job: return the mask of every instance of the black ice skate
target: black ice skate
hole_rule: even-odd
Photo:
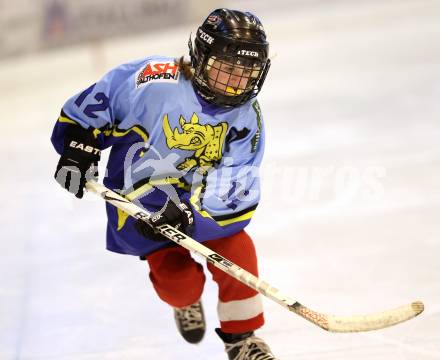
[[[225,349],[228,355],[229,360],[276,360],[267,344],[261,339],[255,336],[253,332],[249,332],[238,334],[230,334],[222,332],[221,330],[217,328],[216,332],[225,344]]]
[[[174,315],[177,327],[180,333],[185,340],[190,343],[195,344],[200,342],[204,336],[206,327],[204,314],[202,305],[201,300],[195,303],[186,307],[180,308],[174,308]]]

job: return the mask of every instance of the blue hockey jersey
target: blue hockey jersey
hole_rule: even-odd
[[[190,80],[186,80],[173,58],[160,56],[153,56],[122,65],[110,71],[99,81],[67,101],[55,126],[51,140],[57,152],[62,154],[66,125],[73,124],[92,130],[100,143],[101,149],[111,148],[104,181],[105,185],[150,211],[158,211],[169,197],[178,198],[189,203],[194,211],[195,221],[192,237],[201,242],[231,235],[241,230],[249,223],[260,198],[260,179],[258,173],[264,150],[264,131],[260,107],[255,99],[235,108],[220,107],[207,103],[197,95]],[[137,233],[133,226],[134,219],[107,203],[108,224],[107,229],[107,248],[115,252],[143,256],[169,244],[149,241]]]

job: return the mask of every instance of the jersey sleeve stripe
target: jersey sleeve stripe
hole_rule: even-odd
[[[58,119],[58,122],[63,123],[68,123],[72,124],[79,125],[77,122],[71,119],[62,111]]]
[[[95,129],[94,132],[95,136],[100,135],[98,134],[102,133],[106,136],[111,136],[116,137],[116,138],[125,136],[131,132],[132,131],[139,135],[142,139],[144,142],[148,142],[149,136],[148,132],[143,128],[140,126],[136,125],[126,130],[116,127],[104,130],[104,128],[99,129]]]

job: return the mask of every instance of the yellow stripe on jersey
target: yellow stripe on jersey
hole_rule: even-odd
[[[131,131],[133,131],[141,137],[145,143],[148,142],[149,137],[147,132],[139,126],[136,125],[126,130],[123,130],[116,127],[105,130],[101,130],[96,128],[92,131],[95,138],[101,133],[102,133],[106,136],[122,137],[126,135]],[[58,121],[62,123],[68,123],[72,124],[79,125],[77,122],[63,115],[64,113],[58,117]]]
[[[71,119],[64,116],[60,115],[58,119],[59,122],[64,123],[68,123],[78,125],[78,123]]]
[[[231,219],[217,221],[218,224],[222,226],[224,226],[229,225],[234,223],[251,219],[253,215],[255,212],[255,210],[252,210],[242,215],[235,218],[231,218]]]
[[[118,223],[117,231],[119,231],[122,229],[125,224],[127,219],[128,219],[129,215],[129,214],[118,208],[117,207]]]
[[[170,185],[174,184],[181,188],[185,188],[187,185],[177,178],[168,178],[164,179],[153,180],[141,186],[135,190],[129,193],[121,196],[131,201],[135,200],[143,195],[155,186],[158,185],[165,185],[169,184]],[[124,226],[129,215],[123,211],[117,208],[118,220],[118,224],[117,231],[120,231]]]
[[[200,202],[200,195],[204,186],[203,184],[196,188],[193,194],[190,198],[190,202],[193,206],[194,208],[201,216],[211,218],[212,220],[212,216],[207,212],[201,209]]]
[[[125,195],[125,197],[131,201],[139,197],[144,194],[148,191],[153,187],[159,185],[176,185],[180,188],[184,188],[187,186],[182,181],[177,178],[173,178],[169,178],[153,180],[152,180],[133,191]]]
[[[221,226],[225,226],[242,221],[248,220],[252,218],[253,214],[255,213],[255,209],[251,210],[250,211],[239,216],[228,219],[222,220],[216,220],[206,211],[201,209],[200,203],[199,198],[200,200],[200,194],[203,188],[203,185],[200,185],[194,192],[190,199],[190,203],[192,204],[194,208],[202,217],[209,218],[213,219],[217,224]]]
[[[120,137],[124,136],[130,132],[130,131],[134,131],[136,133],[146,142],[148,141],[148,134],[141,129],[141,128],[137,126],[133,126],[127,130],[122,130],[117,128],[114,128],[111,135],[115,137]]]
[[[121,129],[117,128],[117,127],[101,131],[102,130],[96,129],[93,132],[94,136],[96,137],[102,132],[105,136],[122,137],[126,135],[131,131],[133,131],[139,135],[144,141],[144,142],[148,142],[149,137],[147,133],[138,126],[134,126],[126,130]]]

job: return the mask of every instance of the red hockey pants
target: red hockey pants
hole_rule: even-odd
[[[150,269],[150,278],[157,293],[162,300],[174,307],[183,307],[193,304],[201,298],[205,281],[205,276],[202,265],[195,261],[187,250],[178,246],[156,251],[147,257]],[[219,288],[219,297],[217,310],[222,331],[228,333],[239,333],[254,330],[260,327],[264,324],[261,296],[258,292],[244,285],[227,274],[208,263],[207,266]],[[257,259],[254,246],[252,240],[244,230],[232,236],[204,242],[203,244],[258,277]]]

